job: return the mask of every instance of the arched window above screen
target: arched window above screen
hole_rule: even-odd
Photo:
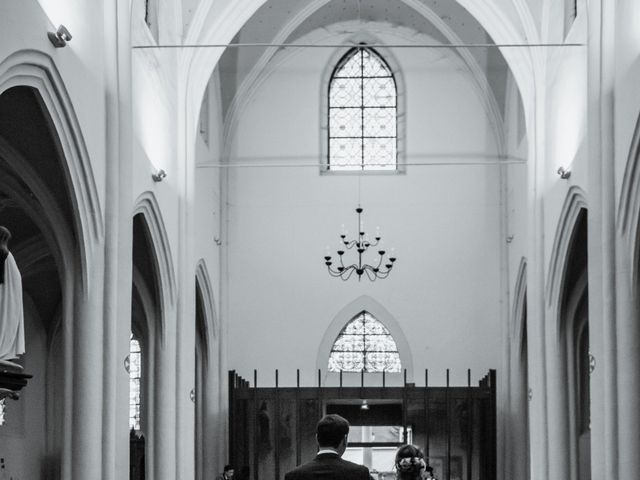
[[[348,322],[335,341],[330,353],[328,366],[329,372],[387,372],[396,373],[401,371],[400,355],[395,341],[387,328],[367,311],[362,311]]]
[[[389,66],[375,50],[365,47],[355,47],[348,51],[337,64],[329,80],[328,99],[328,169],[332,171],[358,171],[369,170],[390,171],[397,170],[397,113],[398,99],[396,82]]]

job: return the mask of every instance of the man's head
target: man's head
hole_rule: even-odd
[[[226,465],[224,468],[223,472],[226,477],[230,479],[233,478],[234,474],[234,468],[230,465]]]
[[[335,414],[330,414],[323,417],[318,423],[316,427],[316,435],[318,446],[321,448],[330,448],[335,450],[341,455],[343,454],[346,448],[349,429],[349,425],[348,421],[339,415]]]

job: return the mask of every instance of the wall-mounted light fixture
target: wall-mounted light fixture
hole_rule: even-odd
[[[571,171],[569,170],[565,170],[565,168],[561,166],[561,167],[558,168],[557,173],[560,177],[562,179],[568,179],[571,175]]]
[[[48,32],[47,35],[51,43],[57,48],[61,48],[65,46],[67,42],[69,42],[72,38],[72,36],[68,30],[64,25],[60,25],[56,32]]]
[[[159,169],[156,173],[152,174],[152,178],[154,181],[155,182],[161,182],[167,176],[166,172],[162,169]]]

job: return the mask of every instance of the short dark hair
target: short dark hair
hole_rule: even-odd
[[[337,448],[340,444],[342,440],[349,433],[349,422],[344,418],[336,414],[328,414],[321,419],[317,424],[316,429],[318,446],[323,447],[330,447]]]
[[[224,468],[224,472],[227,472],[231,470],[234,470],[233,466],[229,465],[225,465]]]

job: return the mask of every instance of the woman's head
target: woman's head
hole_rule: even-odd
[[[425,461],[423,452],[416,446],[409,444],[399,448],[396,454],[395,461],[395,467],[397,471],[399,479],[415,479],[420,478],[422,473],[427,466]]]

